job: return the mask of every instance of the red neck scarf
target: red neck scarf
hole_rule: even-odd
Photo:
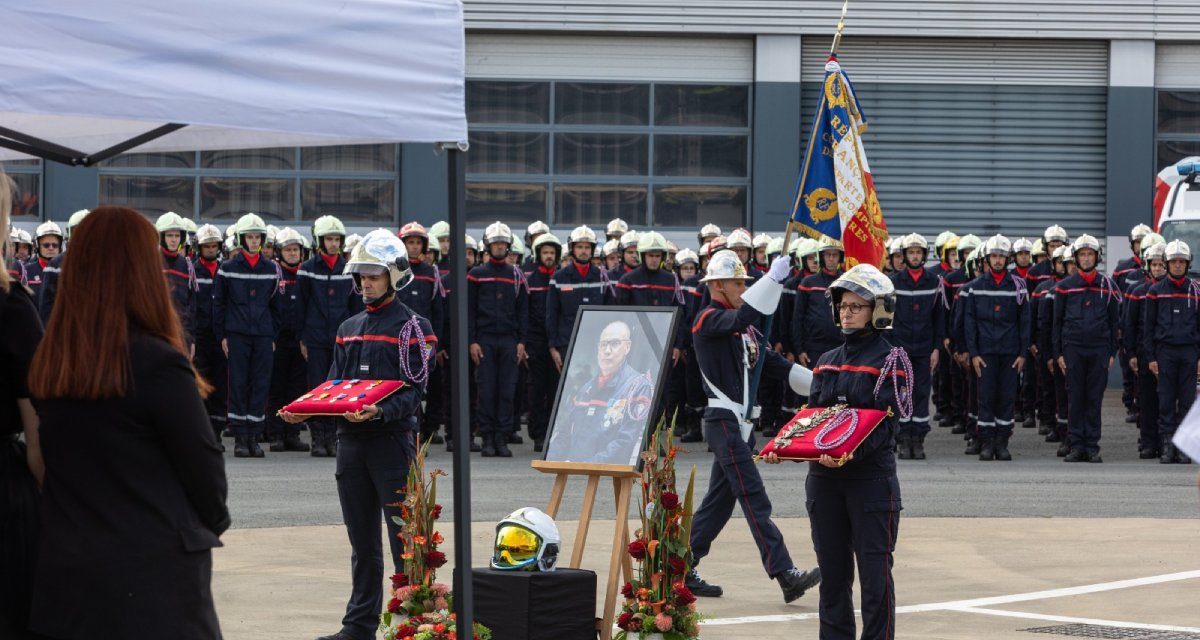
[[[1097,277],[1097,271],[1093,270],[1087,272],[1079,271],[1078,273],[1084,282],[1088,285],[1093,285]]]
[[[581,263],[577,261],[574,261],[573,264],[575,268],[582,278],[586,278],[590,272],[591,264],[590,262]]]
[[[1028,273],[1031,267],[1023,267],[1017,266],[1015,269],[1016,274],[1020,277],[1024,279],[1028,277]]]
[[[169,251],[164,247],[159,246],[164,256],[171,258],[177,257],[179,254],[178,250],[174,252]]]
[[[389,296],[386,300],[379,304],[374,306],[370,305],[366,305],[367,311],[372,312],[376,312],[389,306],[395,299],[395,294]]]
[[[505,258],[497,259],[489,255],[488,258],[489,262],[496,265],[506,265],[507,261]]]
[[[337,254],[329,255],[325,254],[321,254],[321,258],[331,272],[335,270],[337,261],[339,257]]]
[[[547,267],[543,265],[538,265],[538,271],[545,275],[550,276],[554,275],[554,271],[553,267]]]
[[[215,277],[215,274],[219,266],[219,261],[216,260],[210,261],[201,257],[200,262],[203,267],[208,271],[211,277]]]
[[[1185,277],[1177,278],[1167,275],[1173,285],[1179,288],[1184,288],[1187,278]]]
[[[1003,279],[1005,275],[1004,270],[999,272],[993,272],[990,274],[996,285],[999,285]]]
[[[919,268],[915,269],[911,268],[908,268],[908,272],[914,283],[918,282],[924,274],[924,270]]]
[[[261,258],[261,253],[257,253],[251,254],[249,252],[243,251],[243,255],[248,264],[253,268],[256,268],[260,258]]]

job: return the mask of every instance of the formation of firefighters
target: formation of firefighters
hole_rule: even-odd
[[[884,268],[896,293],[891,343],[907,351],[914,370],[913,415],[899,421],[898,458],[922,461],[933,421],[966,439],[966,453],[987,460],[1012,460],[1009,446],[1016,424],[1037,432],[1068,462],[1101,462],[1101,406],[1110,366],[1121,367],[1126,423],[1137,423],[1140,458],[1169,463],[1191,462],[1171,445],[1171,436],[1194,399],[1200,368],[1200,285],[1189,276],[1193,253],[1183,240],[1167,241],[1141,224],[1128,235],[1133,257],[1100,274],[1101,243],[1089,234],[1072,239],[1056,224],[1035,241],[942,232],[931,245],[918,233],[891,239]],[[449,272],[459,265],[468,270],[472,449],[490,457],[510,457],[523,424],[536,452],[543,449],[552,405],[580,305],[676,306],[683,310],[665,392],[665,414],[677,417],[684,442],[703,441],[700,423],[707,400],[688,329],[709,300],[704,277],[709,258],[722,248],[732,250],[755,281],[766,274],[775,256],[790,255],[793,266],[767,339],[788,360],[808,367],[842,343],[826,290],[844,271],[845,253],[837,240],[797,238],[785,249],[783,238],[705,225],[698,234],[698,250],[678,247],[656,231],[637,232],[615,218],[601,235],[582,225],[561,240],[541,221],[529,225],[522,239],[501,221],[488,225],[480,242],[466,236],[466,256],[448,256],[450,225],[407,223],[396,233],[407,247],[413,278],[397,298],[429,321],[439,338],[435,367],[420,419],[422,438],[451,448],[447,389]],[[206,400],[213,428],[233,440],[237,457],[263,457],[262,442],[273,452],[306,451],[317,457],[334,457],[338,441],[332,420],[317,418],[290,425],[274,415],[280,407],[328,377],[339,326],[364,305],[345,261],[359,239],[331,214],[316,219],[307,235],[290,228],[278,229],[249,212],[225,231],[166,212],[157,219],[165,275],[199,369],[218,389]],[[33,234],[14,228],[9,235],[15,250],[8,271],[34,291],[44,320],[55,302],[56,283],[72,230],[88,213],[73,213],[64,229],[54,222],[43,222]],[[759,387],[760,431],[772,436],[806,400],[782,382],[769,382]]]

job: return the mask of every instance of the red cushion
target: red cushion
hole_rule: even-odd
[[[806,408],[797,413],[762,450],[760,456],[775,453],[780,459],[815,461],[823,455],[828,455],[837,460],[852,453],[888,416],[887,411],[850,408],[839,405],[831,409],[817,408]]]
[[[360,412],[365,406],[375,405],[407,385],[403,382],[390,380],[330,380],[319,385],[280,410],[303,416],[338,415]]]

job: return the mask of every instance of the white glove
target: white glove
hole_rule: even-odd
[[[772,262],[767,273],[767,277],[778,283],[782,284],[789,276],[791,272],[791,260],[789,256],[781,255]]]

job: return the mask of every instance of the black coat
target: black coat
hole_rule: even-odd
[[[230,526],[223,458],[186,357],[158,338],[135,334],[131,336],[131,375],[126,397],[101,401],[36,400],[46,472],[41,508],[42,534],[35,576],[31,629],[54,638],[220,638],[220,633],[210,587],[213,547],[221,546],[218,536]]]

